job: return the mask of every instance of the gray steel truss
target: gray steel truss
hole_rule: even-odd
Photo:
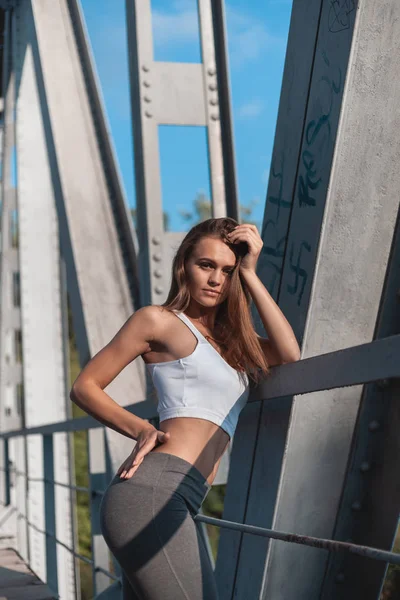
[[[160,170],[159,141],[159,125],[204,126],[207,130],[211,191],[212,213],[214,217],[229,216],[238,219],[238,208],[234,151],[231,119],[230,96],[226,42],[224,4],[222,0],[201,0],[197,2],[202,62],[197,64],[154,61],[151,7],[151,0],[126,0],[128,34],[132,113],[136,184],[137,224],[140,251],[138,257],[140,279],[141,305],[160,304],[166,299],[171,280],[171,265],[173,256],[185,234],[164,230]],[[214,484],[226,484],[230,453],[230,447],[221,461]]]
[[[237,218],[238,212],[226,56],[224,6],[223,1],[199,0],[198,5],[202,62],[194,64],[154,61],[150,0],[126,0],[128,32],[132,114],[135,160],[138,236],[140,250],[139,259],[142,305],[159,304],[165,300],[169,288],[172,257],[184,234],[164,231],[160,174],[158,129],[159,125],[191,125],[207,127],[213,217],[227,216]],[[219,53],[216,61],[215,46]]]
[[[214,483],[228,482],[216,568],[220,598],[283,600],[377,600],[397,528],[400,501],[399,456],[399,270],[400,264],[399,191],[400,5],[394,0],[308,0],[294,0],[262,235],[264,242],[258,274],[290,322],[302,347],[302,361],[273,369],[270,377],[254,389],[241,415],[231,448]],[[223,0],[198,0],[202,63],[196,64],[154,61],[150,0],[126,0],[137,197],[138,241],[123,193],[86,32],[78,0],[0,0],[0,27],[4,28],[0,102],[1,120],[0,371],[0,416],[1,520],[15,505],[16,548],[35,571],[62,599],[80,598],[76,524],[71,432],[88,428],[92,549],[94,596],[119,598],[118,570],[110,575],[109,554],[99,527],[99,507],[104,488],[135,443],[89,418],[71,420],[68,359],[67,294],[71,304],[81,366],[106,345],[138,306],[164,302],[169,286],[171,259],[184,234],[163,230],[158,133],[159,125],[194,125],[207,127],[213,215],[238,217]],[[106,390],[116,401],[144,419],[155,419],[155,404],[148,400],[144,365],[140,359],[128,366]],[[262,334],[261,322],[254,312],[257,329]]]
[[[378,335],[377,320],[385,304],[393,305],[393,287],[386,286],[399,201],[400,176],[397,168],[400,146],[397,134],[399,114],[396,108],[400,92],[398,76],[400,5],[389,0],[378,4],[366,0],[359,8],[354,1],[336,2],[315,0],[306,4],[294,0],[277,128],[262,233],[265,242],[258,273],[292,325],[302,348],[302,359],[369,341]],[[386,442],[394,450],[397,428],[397,414],[390,398],[397,390],[395,383],[388,385],[384,407],[379,402],[382,392],[377,385],[368,389],[371,400],[362,401],[366,391],[360,386],[248,404],[243,411],[233,446],[223,519],[323,538],[334,537],[336,531],[343,541],[359,532],[354,541],[390,549],[396,529],[399,503],[396,459],[383,462],[383,445],[377,447],[374,419],[366,426],[367,415],[379,406],[378,428],[384,425]],[[378,598],[385,566],[376,564],[367,579],[352,574],[355,569],[368,569],[367,558],[332,556],[327,576],[328,553],[237,532],[222,530],[216,570],[221,598],[245,597],[281,600],[320,598]],[[375,445],[375,458],[367,459]]]
[[[3,30],[3,41],[1,71],[1,158],[2,168],[1,191],[1,229],[0,280],[0,404],[0,431],[7,431],[21,428],[25,423],[24,414],[22,347],[21,304],[19,257],[19,237],[17,211],[17,198],[12,175],[15,144],[15,122],[14,118],[15,100],[15,72],[13,62],[13,23],[11,11],[2,12],[0,19]],[[1,486],[1,501],[6,504],[8,500],[21,505],[21,510],[26,512],[26,500],[27,492],[24,481],[14,479],[7,495],[5,485]],[[6,455],[1,451],[2,464],[10,461],[10,464],[24,466],[25,462],[25,440],[18,439],[11,444]],[[21,555],[27,558],[29,554],[26,533],[20,522],[16,522],[15,541],[20,549]]]

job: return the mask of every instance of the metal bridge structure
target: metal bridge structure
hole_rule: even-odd
[[[400,170],[400,4],[394,0],[293,0],[281,95],[261,234],[264,242],[257,273],[293,327],[301,349],[301,361],[272,368],[270,376],[253,389],[214,484],[226,484],[224,511],[220,521],[199,513],[197,520],[221,527],[215,573],[221,600],[378,600],[389,564],[400,564],[400,556],[393,551],[400,508],[400,292],[400,233],[399,224]],[[56,598],[80,599],[79,561],[92,565],[94,598],[121,598],[119,566],[112,563],[98,524],[101,495],[117,468],[133,448],[131,441],[89,417],[73,420],[70,400],[67,299],[70,303],[81,368],[106,344],[139,306],[164,302],[169,287],[171,259],[184,234],[163,230],[158,129],[160,125],[201,126],[207,130],[213,216],[239,216],[223,0],[198,0],[202,63],[195,64],[154,61],[150,0],[126,0],[138,226],[133,225],[122,185],[79,0],[0,0],[1,67],[0,426],[0,545],[14,549]],[[139,356],[105,390],[127,410],[158,424],[143,364]],[[87,492],[90,506],[92,559],[78,553],[76,493]],[[89,487],[76,486],[72,434],[84,430],[89,434]],[[3,591],[5,598],[43,598],[31,588]],[[256,329],[263,333],[257,313],[253,313]],[[5,575],[5,566],[0,568],[0,591]]]

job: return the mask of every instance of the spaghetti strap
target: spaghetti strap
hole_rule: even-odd
[[[189,319],[183,312],[174,312],[174,314],[182,320],[189,328],[195,336],[197,339],[199,343],[204,343],[204,341],[208,342],[205,338]]]

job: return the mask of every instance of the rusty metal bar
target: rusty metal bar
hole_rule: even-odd
[[[333,551],[347,551],[365,557],[386,562],[393,564],[400,565],[400,554],[350,543],[331,540],[276,531],[255,526],[242,524],[197,514],[194,518],[197,521],[206,523],[216,526],[279,540],[328,550]]]

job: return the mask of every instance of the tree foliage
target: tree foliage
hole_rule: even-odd
[[[191,227],[207,219],[212,217],[212,202],[204,192],[198,192],[193,201],[193,204],[191,210],[183,209],[178,209],[179,214],[184,223]],[[254,207],[258,202],[257,200],[253,200],[247,205],[241,204],[239,205],[240,215],[240,222],[253,224],[260,228],[259,223],[251,219]],[[164,211],[163,213],[164,227],[165,232],[170,230],[170,215]],[[137,227],[137,208],[131,208],[131,213],[135,227]]]
[[[211,217],[212,215],[212,205],[211,201],[204,192],[198,192],[193,201],[193,205],[192,210],[180,209],[179,213],[184,221],[191,227]],[[252,200],[248,205],[239,204],[240,216],[240,222],[253,224],[259,227],[259,224],[255,221],[251,220],[251,216],[255,205],[257,204],[257,200]]]

